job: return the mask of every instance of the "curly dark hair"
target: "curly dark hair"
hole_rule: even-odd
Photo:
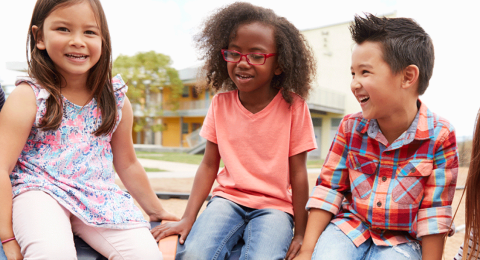
[[[419,69],[419,81],[417,91],[419,95],[423,94],[429,85],[429,81],[433,73],[434,61],[434,48],[432,40],[428,34],[413,19],[407,18],[392,18],[378,17],[372,14],[366,13],[364,18],[358,15],[355,16],[354,20],[349,28],[353,39],[358,45],[366,41],[379,42],[383,48],[383,59],[390,67],[393,73],[398,73],[410,65],[416,65]]]
[[[275,75],[271,82],[271,86],[275,88],[280,88],[284,99],[291,105],[292,99],[289,93],[291,91],[306,99],[311,88],[310,84],[314,78],[316,70],[316,63],[310,47],[303,36],[298,29],[285,18],[277,16],[271,9],[255,6],[249,3],[241,2],[237,2],[219,9],[207,19],[203,26],[201,31],[195,38],[197,46],[202,53],[202,59],[206,61],[203,68],[200,72],[201,76],[205,78],[206,86],[199,86],[202,88],[212,88],[216,91],[223,90],[233,90],[237,88],[229,77],[227,69],[227,64],[222,57],[221,50],[227,48],[231,39],[232,32],[236,31],[240,25],[249,24],[253,22],[259,22],[273,27],[277,51],[277,56],[278,63],[283,72],[279,75]]]

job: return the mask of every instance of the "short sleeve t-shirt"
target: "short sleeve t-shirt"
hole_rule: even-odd
[[[264,109],[254,114],[247,110],[241,103],[238,96],[238,90],[216,94],[213,99],[201,131],[200,135],[210,141],[218,145],[220,155],[225,165],[224,169],[218,174],[216,180],[220,185],[213,190],[213,195],[222,197],[244,206],[257,209],[271,208],[281,210],[293,215],[293,209],[289,170],[289,157],[317,148],[310,113],[306,102],[296,94],[291,93],[293,102],[291,106],[284,100],[280,91]]]

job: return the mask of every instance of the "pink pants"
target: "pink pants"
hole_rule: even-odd
[[[163,259],[156,243],[148,228],[139,228],[123,230],[88,226],[81,220],[72,214],[49,195],[41,191],[28,191],[14,198],[13,203],[13,230],[25,259],[45,259],[52,260],[59,259],[63,260],[72,259],[77,259],[73,238],[74,234],[80,237],[94,249],[109,259],[156,259]]]

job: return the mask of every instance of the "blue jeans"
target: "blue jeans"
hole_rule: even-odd
[[[370,238],[358,247],[354,245],[350,238],[345,235],[335,224],[330,223],[322,234],[317,242],[312,256],[312,260],[337,259],[366,260],[382,260],[386,259],[391,260],[402,260],[409,259],[422,260],[422,250],[420,244],[417,242],[413,242],[401,244],[394,246],[378,246],[374,244],[371,238]]]
[[[284,259],[293,237],[293,217],[289,214],[279,210],[273,209],[255,209],[244,207],[224,198],[218,197],[214,197],[208,204],[206,209],[195,222],[184,244],[177,247],[176,260],[205,260],[228,259],[234,246],[242,239],[245,243],[241,250],[240,260],[255,259]]]
[[[0,260],[7,260],[7,259],[4,252],[3,247],[0,243]]]

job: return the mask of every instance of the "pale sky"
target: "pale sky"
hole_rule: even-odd
[[[432,37],[435,47],[436,56],[434,73],[427,91],[421,98],[431,110],[448,119],[455,127],[459,137],[472,135],[476,115],[480,105],[480,84],[478,78],[480,74],[480,52],[478,47],[480,36],[478,13],[480,2],[473,0],[468,1],[462,0],[453,1],[433,0],[362,0],[329,1],[319,0],[314,1],[300,0],[281,1],[277,0],[249,0],[248,2],[273,9],[277,14],[285,17],[301,30],[309,29],[352,20],[355,14],[365,12],[376,14],[386,14],[396,11],[398,17],[409,17],[415,19]],[[197,32],[203,20],[214,10],[234,1],[208,0],[101,0],[106,13],[112,40],[113,54],[114,59],[120,54],[133,55],[138,52],[143,52],[152,50],[171,56],[175,69],[180,69],[198,64],[198,54],[193,43],[192,36]],[[25,61],[26,36],[35,0],[0,0],[0,79],[5,83],[13,83],[18,73],[6,70],[4,63],[14,61]]]

